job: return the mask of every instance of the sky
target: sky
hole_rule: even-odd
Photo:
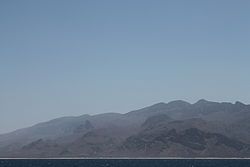
[[[179,99],[194,103],[200,99],[231,102],[240,101],[250,105],[250,0],[114,0],[15,0],[1,0],[0,6],[0,133],[4,133],[62,116],[76,116],[84,114],[93,114],[109,112],[116,112],[123,113],[159,102],[167,102]]]

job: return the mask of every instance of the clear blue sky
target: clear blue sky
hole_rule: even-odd
[[[225,101],[234,102],[238,100],[250,104],[250,0],[114,0],[21,0],[1,0],[0,6],[0,133],[31,125],[38,122],[62,116],[100,113],[107,112],[125,112],[159,102],[166,102],[177,99],[187,100],[192,103],[202,98],[214,101]]]

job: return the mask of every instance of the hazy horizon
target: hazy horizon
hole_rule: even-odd
[[[110,0],[104,1],[82,1],[78,0],[70,1],[63,0],[47,1],[13,0],[13,1],[0,1],[0,32],[1,36],[0,41],[0,109],[1,113],[0,122],[0,134],[59,117],[110,112],[122,113],[160,102],[168,102],[174,100],[183,100],[193,103],[200,99],[221,102],[231,102],[240,101],[250,105],[250,80],[249,76],[250,48],[250,1],[244,0],[222,0],[200,1],[196,0],[186,1],[148,1],[137,0],[119,1]]]

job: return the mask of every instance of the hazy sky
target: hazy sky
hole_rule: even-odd
[[[192,103],[202,98],[214,101],[226,101],[233,102],[237,100],[250,104],[250,0],[114,0],[15,0],[0,0],[0,133],[32,125],[36,123],[58,117],[64,116],[110,112],[125,112],[159,102],[166,102],[177,99],[185,100]]]

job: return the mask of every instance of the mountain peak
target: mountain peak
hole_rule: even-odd
[[[197,103],[205,103],[210,102],[204,99],[201,99],[196,102]]]
[[[247,105],[241,102],[237,101],[235,103],[236,108],[241,109],[245,108]]]
[[[235,105],[241,106],[245,106],[245,104],[239,101],[237,101],[236,100]]]
[[[204,99],[202,99],[198,100],[195,104],[194,102],[194,105],[203,105],[212,104],[216,104],[216,102],[208,101]]]
[[[172,101],[167,104],[168,106],[175,107],[185,107],[190,105],[191,104],[187,102],[182,100],[174,100],[176,101]]]
[[[159,102],[159,103],[154,104],[148,107],[145,108],[150,108],[153,109],[151,108],[156,109],[165,108],[167,104],[163,102]]]
[[[154,104],[155,105],[150,106],[150,108],[157,109],[163,109],[161,108],[168,109],[173,109],[186,107],[190,105],[191,105],[191,104],[185,101],[181,100],[174,100],[176,101],[172,101],[168,103],[166,103],[162,102]]]

